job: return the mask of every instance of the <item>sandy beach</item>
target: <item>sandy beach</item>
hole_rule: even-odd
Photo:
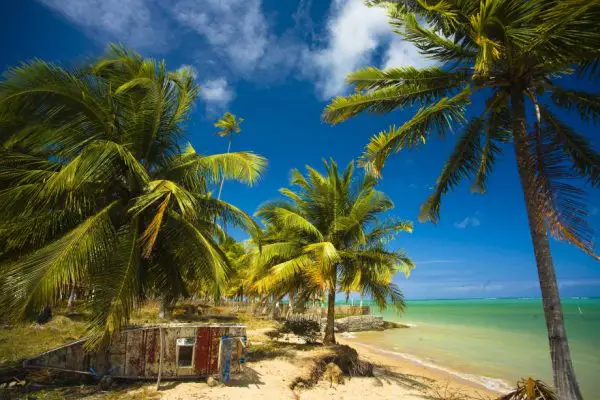
[[[422,365],[380,353],[343,338],[339,335],[338,340],[340,344],[348,344],[358,351],[361,359],[375,364],[374,377],[345,377],[344,384],[333,384],[329,381],[322,380],[312,388],[300,388],[290,389],[290,385],[295,378],[308,375],[315,361],[326,349],[316,348],[309,350],[286,349],[285,354],[268,359],[248,361],[242,374],[233,377],[227,384],[210,387],[206,382],[165,382],[157,393],[151,384],[128,393],[146,394],[155,398],[170,400],[199,399],[207,398],[225,400],[254,399],[355,399],[359,398],[378,399],[489,399],[497,397],[499,393],[487,389],[474,383]],[[254,345],[259,345],[267,338],[263,336],[264,330],[248,331],[250,341]]]

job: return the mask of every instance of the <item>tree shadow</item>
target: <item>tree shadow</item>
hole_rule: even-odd
[[[182,381],[168,381],[160,384],[159,391],[163,391],[172,389],[176,387],[182,383]]]
[[[256,385],[257,388],[265,384],[261,379],[262,375],[254,369],[246,365],[243,369],[242,372],[237,374],[225,384],[225,386],[234,387],[243,387],[248,388],[252,385]]]
[[[378,385],[383,386],[383,383],[396,384],[404,387],[408,389],[414,389],[422,391],[431,389],[431,384],[435,382],[435,380],[417,375],[407,374],[393,371],[383,366],[376,366],[374,376]]]
[[[293,358],[296,356],[295,351],[309,351],[323,346],[319,344],[306,344],[288,343],[272,341],[263,344],[250,346],[247,355],[248,362],[256,362],[278,358]]]

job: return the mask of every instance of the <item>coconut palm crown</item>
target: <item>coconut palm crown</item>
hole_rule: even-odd
[[[186,123],[200,89],[188,69],[168,71],[164,62],[145,58],[120,46],[111,46],[104,56],[79,68],[66,69],[37,59],[8,70],[0,84],[0,268],[0,300],[3,308],[15,321],[37,313],[75,285],[86,289],[93,314],[90,326],[98,338],[106,338],[123,327],[135,306],[148,295],[172,298],[188,294],[189,283],[205,283],[207,287],[223,286],[230,268],[229,261],[217,242],[224,237],[220,222],[254,229],[255,224],[249,216],[232,205],[213,198],[207,188],[225,178],[252,184],[258,181],[266,159],[250,152],[202,155],[190,145],[181,147]]]
[[[329,123],[339,123],[363,112],[384,113],[418,106],[412,118],[372,137],[363,154],[362,162],[370,172],[379,175],[390,154],[427,144],[433,137],[445,138],[453,130],[461,130],[454,149],[437,180],[434,191],[421,209],[420,220],[437,222],[439,216],[442,196],[452,190],[465,178],[473,179],[472,191],[483,193],[498,158],[512,145],[524,194],[541,286],[552,357],[555,384],[561,399],[581,399],[570,357],[554,269],[547,234],[574,244],[595,258],[593,234],[586,221],[585,185],[597,188],[600,184],[600,155],[584,135],[565,122],[561,116],[578,117],[585,123],[596,124],[600,117],[600,94],[572,88],[567,84],[579,78],[588,82],[597,79],[600,54],[600,34],[596,26],[600,17],[599,1],[499,0],[406,0],[389,2],[371,1],[371,5],[382,5],[387,8],[393,30],[405,40],[412,42],[423,55],[437,64],[426,68],[402,67],[383,70],[370,67],[351,73],[346,80],[357,89],[354,94],[336,98],[325,108],[324,119]],[[472,102],[482,106],[469,110]]]
[[[404,304],[402,293],[392,281],[393,276],[400,271],[407,274],[415,265],[404,252],[386,250],[385,244],[401,231],[412,232],[412,223],[394,218],[382,218],[383,214],[393,208],[393,203],[385,194],[375,189],[377,181],[368,175],[356,180],[354,176],[354,166],[351,162],[343,172],[338,171],[337,163],[324,161],[325,175],[308,166],[305,176],[297,170],[292,171],[291,183],[295,189],[284,188],[279,190],[288,200],[270,202],[260,207],[257,214],[267,225],[267,233],[260,250],[259,263],[267,267],[254,283],[259,293],[289,293],[294,285],[299,293],[327,293],[328,309],[324,343],[335,343],[334,326],[335,297],[337,291],[348,293],[356,291],[369,296],[382,308],[389,304],[402,311]]]

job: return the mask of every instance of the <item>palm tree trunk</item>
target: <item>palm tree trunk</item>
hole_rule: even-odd
[[[520,87],[514,87],[511,92],[511,121],[514,137],[515,152],[521,184],[524,194],[531,236],[533,244],[541,290],[545,318],[547,327],[554,382],[559,400],[581,400],[582,396],[576,379],[569,348],[560,298],[547,232],[544,222],[544,218],[538,209],[536,192],[529,154],[523,91]]]
[[[73,311],[74,307],[75,300],[76,296],[75,290],[75,286],[74,285],[71,289],[68,301],[67,307],[69,311]]]
[[[163,297],[160,301],[159,318],[164,319],[169,318],[170,315],[169,312],[170,301]]]
[[[335,293],[336,295],[335,285],[329,289],[328,297],[328,301],[327,320],[323,342],[323,344],[328,345],[336,343],[335,338],[334,326],[335,320]]]
[[[223,188],[225,178],[223,177],[221,181],[217,199],[220,200]],[[229,141],[227,150],[227,154],[229,154],[231,149],[232,142],[232,138],[230,134]]]

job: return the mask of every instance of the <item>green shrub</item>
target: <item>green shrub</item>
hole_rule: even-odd
[[[310,320],[300,320],[298,321],[285,321],[282,326],[278,331],[281,335],[290,333],[295,335],[305,340],[306,343],[313,344],[317,342],[319,338],[321,333],[320,329],[320,325],[318,322]]]

